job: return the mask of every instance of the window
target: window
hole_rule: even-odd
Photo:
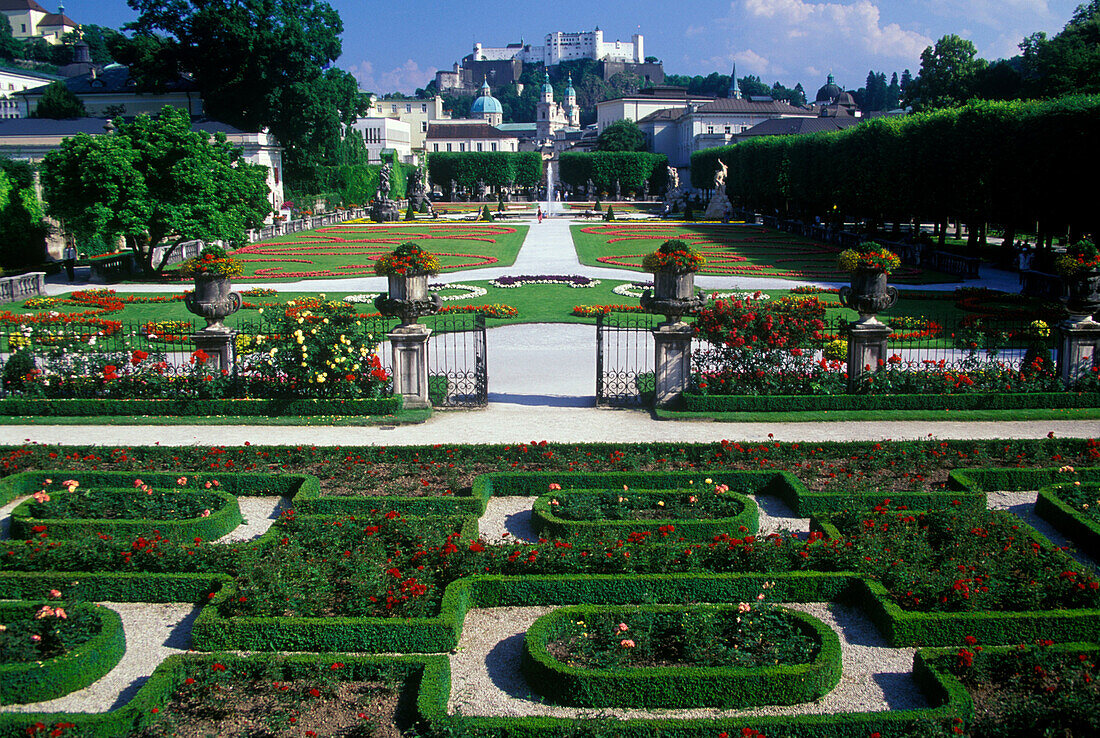
[[[712,125],[708,125],[707,128],[707,133],[709,134],[713,134],[714,132],[714,128]]]
[[[426,113],[427,111],[427,105],[428,104],[424,103],[422,104],[421,105],[421,112]]]
[[[466,150],[466,146],[465,142],[460,142],[460,152],[465,152]]]
[[[491,142],[491,151],[497,151],[497,143],[495,142]]]
[[[438,143],[434,143],[433,146],[433,151],[439,152],[439,145]]]
[[[410,113],[412,112],[412,108],[411,104],[406,104],[405,109],[406,107],[406,113]]]
[[[393,113],[397,113],[398,108],[397,104],[393,104],[391,105],[392,111]]]
[[[452,144],[448,142],[446,145],[446,149],[448,152],[452,151]]]
[[[729,134],[731,133],[731,126],[728,126],[728,125],[724,127],[724,133]]]
[[[422,121],[421,126],[421,128],[422,132],[426,132],[428,127],[428,125],[427,121]]]
[[[279,178],[280,174],[278,167],[273,167],[272,170],[275,184],[278,185],[280,180]]]
[[[482,147],[482,143],[480,142],[479,141],[476,145],[476,149],[479,153],[480,152],[483,150]]]

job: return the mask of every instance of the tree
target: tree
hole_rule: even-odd
[[[284,146],[288,181],[318,162],[339,140],[342,125],[349,125],[368,110],[352,75],[329,66],[341,55],[342,22],[337,12],[323,0],[129,0],[129,6],[139,13],[138,20],[126,27],[134,33],[129,63],[139,67],[137,81],[147,86],[187,70],[203,91],[205,109],[210,116],[248,131],[268,127]]]
[[[23,45],[19,40],[14,37],[8,16],[0,14],[0,59],[4,60],[9,62],[22,55]]]
[[[925,109],[947,107],[961,104],[973,97],[973,89],[976,76],[988,63],[984,60],[976,57],[976,48],[973,43],[954,34],[949,34],[938,40],[934,47],[927,47],[921,55],[921,69],[917,77],[907,92],[907,99]]]
[[[33,174],[29,164],[0,157],[0,241],[3,245],[0,255],[0,267],[21,267],[42,262],[45,254],[45,241],[49,228],[43,220],[42,208],[33,185]]]
[[[900,106],[902,95],[902,91],[899,81],[898,74],[894,72],[887,90],[886,97],[886,110],[894,110]]]
[[[647,147],[644,135],[632,119],[623,119],[614,122],[607,126],[600,134],[597,141],[597,150],[602,151],[624,151],[631,152],[646,151]]]
[[[1030,83],[1032,94],[1043,97],[1057,97],[1070,94],[1100,92],[1100,0],[1092,0],[1092,2],[1080,5],[1062,31],[1051,39],[1041,32],[1032,34],[1019,45],[1023,53],[1022,71]]]
[[[70,91],[64,82],[56,81],[47,86],[34,111],[29,116],[33,118],[68,119],[86,117],[86,111],[83,102]]]
[[[743,97],[747,98],[755,96],[769,96],[771,93],[771,88],[761,81],[760,77],[753,75],[741,77],[738,81],[738,87]]]
[[[114,135],[79,135],[65,139],[59,149],[46,155],[42,167],[42,182],[49,213],[60,220],[68,231],[82,241],[98,237],[110,243],[123,238],[147,272],[160,272],[168,255],[181,241],[222,239],[243,244],[247,229],[258,227],[271,208],[267,200],[267,168],[242,161],[240,148],[228,143],[221,132],[211,140],[208,134],[192,130],[187,112],[167,106],[154,118],[142,114],[132,123],[118,122]],[[164,245],[169,246],[159,264],[153,264],[154,248]]]

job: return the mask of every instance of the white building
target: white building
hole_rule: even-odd
[[[649,115],[660,110],[671,109],[687,110],[691,105],[700,105],[714,101],[714,97],[704,96],[689,96],[683,87],[655,86],[640,90],[635,94],[603,101],[597,103],[597,128],[600,133],[610,124],[619,120],[628,119],[637,122]]]
[[[513,152],[518,151],[519,139],[516,135],[499,130],[484,120],[456,120],[452,121],[430,121],[424,148],[428,153],[441,152],[491,152],[504,151]]]
[[[563,61],[586,59],[632,63],[643,63],[645,59],[644,48],[644,37],[640,34],[634,34],[630,41],[604,41],[603,31],[598,27],[594,31],[576,32],[557,31],[546,34],[543,46],[526,45],[521,42],[503,47],[487,47],[480,43],[474,45],[472,57],[474,61],[501,61],[517,59],[525,63],[541,63],[548,67],[556,65]]]
[[[103,118],[84,118],[61,120],[27,118],[16,120],[0,120],[0,154],[16,160],[39,162],[50,152],[59,148],[63,139],[82,133],[94,136],[106,134],[108,120]],[[250,163],[268,167],[267,183],[273,208],[277,212],[284,202],[282,148],[269,132],[249,133],[219,122],[201,121],[193,124],[193,129],[211,134],[224,133],[229,142],[241,147],[243,160]]]
[[[64,83],[75,96],[82,101],[89,116],[95,117],[112,115],[121,110],[124,117],[134,117],[141,114],[157,115],[166,105],[186,110],[193,119],[203,116],[203,100],[197,85],[192,79],[181,75],[167,84],[161,92],[138,93],[136,81],[130,76],[129,67],[113,64],[101,70],[93,67],[91,73],[65,79]],[[46,85],[17,93],[27,109],[34,111],[45,92]]]
[[[442,98],[438,95],[429,100],[408,99],[404,100],[381,100],[370,94],[371,116],[391,118],[407,123],[410,129],[410,147],[414,150],[423,150],[425,146],[425,139],[430,121],[450,119],[450,114],[444,112]]]
[[[0,67],[0,119],[20,118],[27,117],[28,113],[26,101],[17,95],[17,93],[47,85],[62,78],[57,76],[8,67]]]
[[[7,16],[11,26],[14,38],[22,40],[38,37],[53,45],[61,43],[64,34],[78,30],[78,25],[64,14],[64,7],[60,5],[57,13],[50,13],[34,0],[0,0],[0,12]]]
[[[396,151],[401,161],[408,162],[412,159],[411,128],[409,123],[395,118],[379,117],[359,118],[351,127],[358,131],[362,134],[368,154],[368,158],[371,163],[380,163],[382,150],[391,150]]]
[[[568,128],[575,129],[580,129],[580,109],[577,103],[576,91],[573,87],[570,74],[563,104],[554,101],[554,91],[549,79],[549,74],[546,72],[540,98],[537,104],[536,123],[536,135],[539,141],[549,141],[557,131]]]

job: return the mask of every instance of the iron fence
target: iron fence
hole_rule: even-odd
[[[654,386],[654,362],[655,354],[653,330],[661,320],[661,316],[631,313],[613,313],[596,317],[596,400],[598,405],[627,407],[645,405],[652,401]]]
[[[27,375],[49,370],[48,374],[65,382],[67,397],[94,397],[101,388],[99,381],[108,365],[124,376],[132,362],[140,362],[165,379],[189,375],[195,366],[193,335],[202,326],[201,321],[183,320],[154,321],[143,324],[98,320],[85,323],[35,324],[0,327],[0,374],[6,381],[0,383],[0,397],[22,392]],[[433,330],[429,343],[429,385],[432,404],[442,407],[475,407],[487,405],[488,387],[485,326],[483,315],[443,315],[424,319]],[[238,333],[230,373],[247,376],[256,352],[270,345],[271,328],[256,320],[231,319],[226,322]],[[392,375],[392,352],[386,335],[398,324],[395,318],[371,317],[363,319],[378,341],[376,352],[383,368]],[[265,336],[265,343],[256,343],[256,336]],[[147,391],[155,392],[155,382]]]

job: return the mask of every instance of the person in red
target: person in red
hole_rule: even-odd
[[[543,219],[543,213],[540,205],[537,210],[537,217],[538,223],[542,224],[541,223]]]

